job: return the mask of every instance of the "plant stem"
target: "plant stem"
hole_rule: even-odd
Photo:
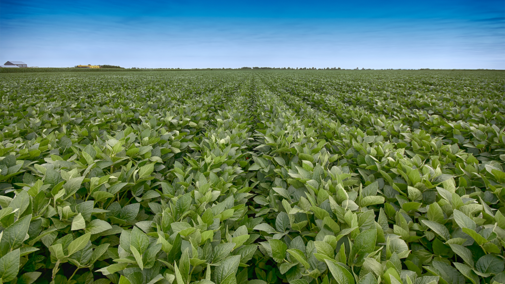
[[[77,267],[74,272],[67,281],[70,281],[76,273],[80,268],[81,267]]]

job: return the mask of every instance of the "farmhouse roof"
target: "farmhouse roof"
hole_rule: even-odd
[[[9,63],[9,62],[13,64],[27,64],[21,61],[8,61],[5,63]]]

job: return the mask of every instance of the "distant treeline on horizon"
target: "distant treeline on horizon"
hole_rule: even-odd
[[[100,68],[89,68],[67,67],[38,67],[16,68],[0,68],[0,73],[19,73],[42,72],[90,72],[119,71],[188,71],[229,70],[243,71],[252,70],[288,70],[292,71],[301,70],[322,70],[351,71],[505,71],[505,70],[493,69],[434,69],[430,68],[410,69],[402,68],[394,69],[396,68],[380,69],[362,68],[348,69],[337,67],[318,68],[312,67],[290,68],[292,67],[252,67],[230,68],[143,68],[135,67],[127,68],[111,65],[100,65]]]

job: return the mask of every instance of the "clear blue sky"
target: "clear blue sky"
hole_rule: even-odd
[[[505,69],[505,0],[469,0],[380,1],[374,0],[340,1],[297,1],[247,1],[120,0],[53,1],[41,0],[0,0],[0,65],[9,60],[25,61],[29,66],[42,66],[66,67],[81,64],[109,64],[127,67],[170,67],[191,68],[256,66],[285,67],[400,68],[473,68]]]

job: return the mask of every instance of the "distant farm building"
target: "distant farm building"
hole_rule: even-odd
[[[23,67],[27,67],[27,64],[21,61],[8,61],[3,65],[8,66],[12,66]]]
[[[11,65],[0,65],[0,68],[19,68],[19,66]]]
[[[87,64],[89,65],[78,65],[75,67],[80,68],[100,68],[100,66],[98,65],[93,65]]]

